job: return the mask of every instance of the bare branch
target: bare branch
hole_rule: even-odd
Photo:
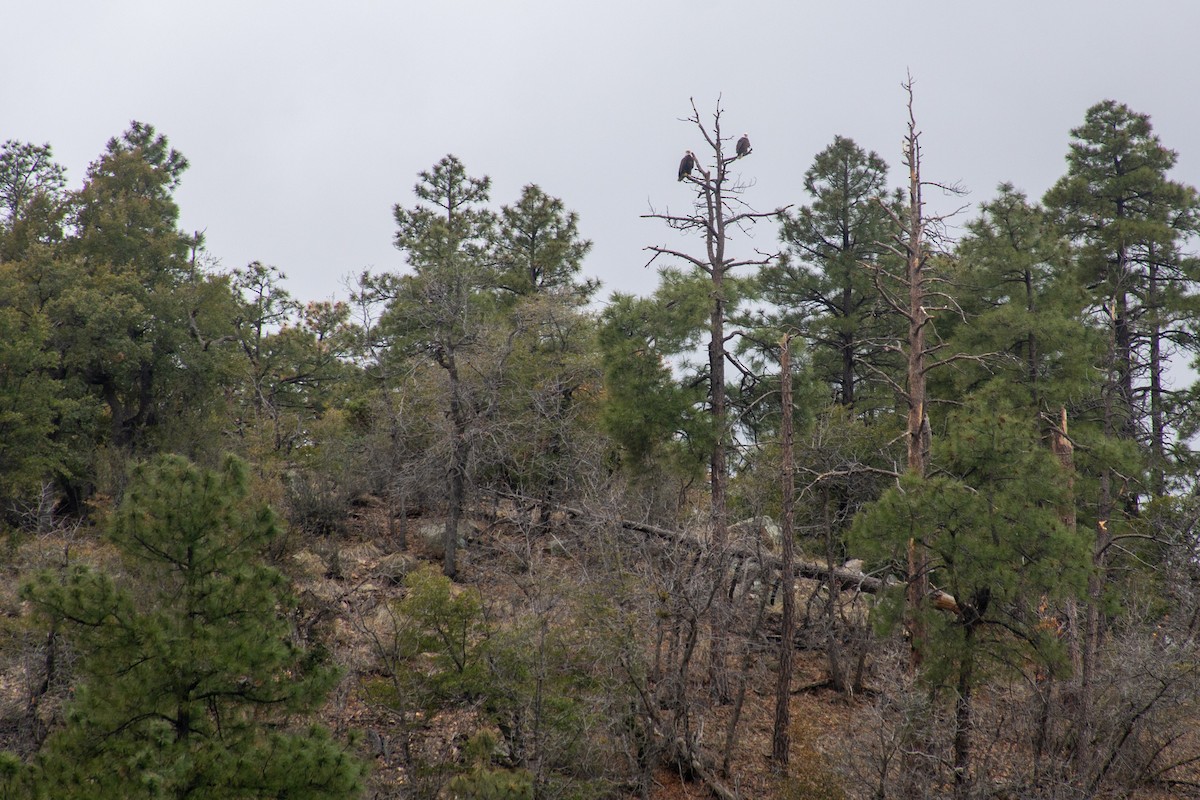
[[[691,255],[673,249],[657,246],[648,246],[644,249],[654,252],[655,254],[646,265],[647,266],[660,255],[670,255],[690,263],[699,268],[711,273],[711,265],[704,261]]]

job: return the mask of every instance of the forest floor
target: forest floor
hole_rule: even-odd
[[[421,563],[440,566],[440,551],[418,532],[441,523],[438,519],[409,518],[407,548],[397,547],[396,527],[377,503],[358,503],[343,532],[327,537],[298,537],[289,544],[286,566],[301,597],[300,628],[326,638],[346,675],[323,710],[323,722],[340,736],[354,736],[373,769],[366,798],[371,800],[410,795],[413,778],[404,771],[397,718],[384,703],[370,702],[368,686],[379,665],[368,620],[404,595],[402,577]],[[838,798],[863,795],[863,784],[845,793],[847,742],[871,740],[877,719],[873,692],[851,698],[828,689],[826,656],[818,649],[797,649],[791,706],[791,781],[786,784],[772,773],[770,760],[775,703],[773,663],[748,671],[746,698],[726,785],[744,798]],[[33,721],[26,710],[31,687],[40,668],[36,638],[22,626],[10,626],[0,646],[0,749],[22,750],[19,744],[59,713],[67,691],[45,694]],[[38,570],[58,567],[68,558],[116,568],[115,555],[96,536],[77,531],[69,535],[32,537],[10,556],[9,579],[0,584],[0,613],[14,621],[23,614],[16,590],[19,581]],[[475,590],[487,602],[499,602],[518,591],[499,555],[516,532],[503,524],[476,524],[483,535],[460,551],[457,590]],[[459,709],[421,722],[422,758],[458,760],[462,744],[484,725],[476,712]],[[713,796],[705,785],[662,766],[655,772],[651,800],[700,800]],[[1200,761],[1191,773],[1175,775],[1185,782],[1172,788],[1147,789],[1130,796],[1139,800],[1200,797],[1186,782],[1200,783]],[[979,692],[980,719],[1001,726],[1012,697],[1001,693]],[[710,713],[707,741],[722,737],[731,707],[717,707]],[[1009,748],[1000,758],[1020,758],[1022,745],[1008,742],[993,753]],[[1200,753],[1200,742],[1191,742],[1185,749]],[[1200,740],[1200,725],[1189,737]]]
[[[862,796],[872,776],[862,774],[859,785],[845,792],[847,742],[869,742],[877,737],[876,693],[869,684],[864,695],[851,697],[827,688],[828,668],[825,653],[818,649],[796,649],[794,656],[794,676],[790,707],[792,738],[790,780],[786,785],[772,771],[770,762],[775,705],[774,666],[751,670],[736,744],[725,784],[743,798],[837,798]],[[335,646],[350,670],[343,686],[328,708],[328,724],[336,730],[378,731],[377,737],[367,733],[374,752],[375,786],[399,785],[406,781],[398,753],[386,745],[386,732],[395,720],[365,702],[355,684],[355,666],[365,665],[364,643],[351,618],[355,597],[377,593],[377,601],[401,597],[401,586],[378,577],[391,572],[386,562],[398,556],[389,545],[395,534],[381,508],[369,503],[359,506],[336,548],[341,575],[320,593],[335,598],[348,613],[336,622]],[[485,600],[497,600],[516,590],[512,578],[497,561],[506,537],[517,535],[504,524],[475,524],[486,535],[460,551],[457,586],[475,588]],[[656,770],[651,800],[689,800],[713,797],[705,785],[664,767]],[[480,723],[471,713],[440,715],[426,734],[439,742],[445,756],[454,757],[456,748]],[[977,694],[979,724],[1003,727],[1015,695],[1003,689],[995,692],[982,691]],[[408,542],[403,558],[440,566],[440,550],[415,533],[423,526],[440,526],[441,519],[408,519]],[[1200,769],[1179,776],[1185,783],[1173,788],[1148,787],[1128,797],[1140,800],[1199,797],[1186,783],[1194,778],[1200,788]],[[1029,742],[1013,742],[1000,733],[984,758],[996,761],[1027,758]],[[723,732],[730,708],[713,709],[709,724]],[[1199,725],[1192,738],[1200,737]]]
[[[386,711],[366,701],[361,690],[363,670],[369,670],[373,657],[362,626],[355,621],[372,608],[403,597],[403,587],[386,577],[396,572],[396,559],[406,560],[403,569],[410,569],[418,563],[441,565],[441,550],[417,533],[424,526],[441,526],[442,519],[407,519],[407,546],[401,555],[394,549],[395,522],[390,531],[384,511],[370,502],[358,506],[345,532],[320,555],[321,547],[302,550],[292,558],[305,564],[297,581],[300,591],[337,606],[342,612],[333,622],[334,649],[347,671],[345,680],[326,708],[325,722],[336,731],[366,731],[366,746],[373,760],[373,784],[380,789],[379,797],[391,796],[381,787],[406,783],[401,756],[387,736],[396,719]],[[834,757],[826,742],[862,725],[857,709],[869,700],[850,699],[825,687],[827,675],[824,655],[817,651],[796,651],[794,663],[794,688],[790,704],[793,774],[799,768],[811,786],[828,782],[828,761]],[[772,733],[775,710],[774,671],[755,669],[748,684],[728,783],[740,796],[757,798],[782,797],[781,780],[771,772]],[[473,543],[459,551],[457,586],[477,590],[485,601],[497,601],[517,589],[495,559],[496,539],[513,533],[502,524],[488,526],[486,544]],[[439,750],[450,758],[458,757],[457,745],[473,734],[480,721],[470,712],[441,713],[422,733],[427,753]],[[689,780],[664,766],[655,772],[652,800],[688,800],[712,797],[703,783]],[[723,734],[731,707],[717,709],[712,720]],[[334,578],[327,567],[332,557],[338,562]]]

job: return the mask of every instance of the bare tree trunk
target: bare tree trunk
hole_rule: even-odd
[[[898,220],[900,231],[894,251],[905,259],[901,283],[908,295],[892,302],[908,323],[906,340],[903,344],[907,362],[902,397],[907,406],[906,436],[907,474],[923,479],[928,475],[931,444],[931,432],[928,417],[927,377],[928,361],[927,330],[933,320],[926,307],[929,302],[928,250],[922,193],[920,134],[916,125],[913,101],[913,82],[910,76],[903,86],[907,94],[908,124],[904,144],[904,156],[909,178],[907,216]],[[924,617],[924,608],[930,593],[928,556],[924,544],[911,537],[907,544],[905,624],[910,642],[910,671],[918,673],[926,653],[928,638]],[[934,749],[930,725],[924,720],[909,733],[902,761],[904,796],[917,796],[926,790],[931,780]]]
[[[1080,665],[1076,719],[1076,746],[1074,761],[1076,776],[1088,780],[1095,769],[1092,741],[1094,737],[1095,713],[1094,706],[1095,676],[1102,626],[1101,613],[1107,576],[1108,550],[1112,540],[1109,525],[1115,506],[1112,487],[1113,470],[1105,466],[1100,472],[1097,505],[1096,538],[1093,546],[1092,569],[1088,577],[1087,596],[1081,640]],[[1122,412],[1128,411],[1125,401],[1125,381],[1128,377],[1122,357],[1128,353],[1121,346],[1120,324],[1114,324],[1112,339],[1110,340],[1108,380],[1103,388],[1103,426],[1106,437],[1116,435],[1123,427],[1124,420],[1117,420],[1114,411],[1114,395],[1119,396]]]
[[[967,622],[964,627],[963,636],[963,652],[960,660],[955,711],[955,728],[953,749],[954,795],[957,800],[965,800],[970,796],[971,782],[970,772],[972,711],[973,649],[976,622]]]
[[[1066,489],[1065,498],[1059,512],[1059,519],[1070,534],[1076,534],[1077,518],[1075,502],[1075,477],[1074,446],[1069,436],[1067,409],[1061,406],[1057,425],[1049,425],[1049,440],[1051,450],[1060,464]],[[1034,760],[1033,771],[1035,784],[1039,779],[1043,766],[1044,757],[1051,744],[1052,709],[1054,694],[1054,681],[1052,673],[1048,670],[1039,668],[1035,679],[1036,697],[1038,702],[1036,731],[1034,738]],[[1082,658],[1078,603],[1074,597],[1068,597],[1065,602],[1065,623],[1060,627],[1066,640],[1068,658],[1075,676],[1082,676]],[[1043,606],[1043,619],[1054,624],[1052,617],[1053,611]]]
[[[1075,480],[1074,447],[1069,437],[1067,408],[1061,407],[1059,425],[1051,429],[1050,437],[1051,449],[1062,467],[1067,491],[1059,516],[1065,528],[1072,534],[1076,532],[1077,520],[1075,504]],[[1082,669],[1077,604],[1073,597],[1067,599],[1067,622],[1066,631],[1068,651],[1074,674],[1079,675]]]
[[[709,365],[710,408],[715,434],[710,463],[712,545],[718,557],[717,569],[718,593],[714,603],[712,616],[710,678],[713,697],[723,702],[731,699],[727,663],[729,645],[728,632],[731,623],[732,605],[725,591],[728,537],[728,514],[726,497],[728,480],[727,449],[728,430],[725,385],[725,303],[723,295],[724,266],[717,258],[711,269],[713,301],[710,320]],[[720,190],[718,185],[716,203],[720,203]],[[723,251],[723,241],[719,248]]]
[[[725,382],[725,357],[724,340],[725,302],[723,296],[724,269],[715,265],[712,274],[713,303],[710,321],[710,340],[708,348],[709,361],[711,413],[716,434],[710,461],[711,471],[711,517],[713,529],[713,544],[718,550],[724,548],[728,541],[728,518],[726,496],[728,478],[727,455],[727,416]]]
[[[456,360],[452,351],[447,355],[446,366],[450,381],[450,396],[449,403],[453,435],[451,462],[449,466],[449,506],[446,524],[443,535],[443,571],[446,577],[453,579],[457,576],[457,548],[458,536],[465,500],[465,488],[468,452],[467,424]]]
[[[927,473],[930,448],[930,432],[927,414],[926,369],[926,330],[931,318],[925,308],[927,290],[925,269],[927,257],[925,246],[919,136],[914,116],[910,81],[907,85],[909,118],[905,152],[909,173],[909,200],[908,217],[903,245],[906,255],[905,280],[908,290],[908,327],[907,342],[906,399],[908,406],[906,431],[907,468],[909,473],[923,478]],[[927,558],[915,540],[910,539],[908,546],[908,625],[911,638],[913,667],[920,665],[926,638],[920,611],[929,592]]]
[[[1163,497],[1166,492],[1166,433],[1162,378],[1166,367],[1162,351],[1162,339],[1164,335],[1159,296],[1160,269],[1151,247],[1148,270],[1146,306],[1149,310],[1148,332],[1149,356],[1148,366],[1151,434],[1150,443],[1150,459],[1151,491],[1154,497]]]
[[[718,593],[709,619],[710,647],[709,678],[713,697],[724,703],[730,699],[727,661],[729,646],[728,636],[731,608],[724,585],[728,531],[727,487],[728,473],[727,455],[731,437],[725,388],[726,358],[725,316],[727,312],[724,279],[735,267],[762,266],[771,262],[776,256],[747,259],[726,258],[727,231],[734,227],[741,227],[760,218],[778,216],[784,209],[763,213],[749,211],[738,197],[747,186],[731,181],[728,173],[729,165],[745,155],[725,155],[724,145],[731,137],[723,137],[721,129],[723,112],[718,103],[711,127],[703,122],[693,100],[693,113],[687,120],[697,128],[713,155],[711,167],[692,157],[693,167],[698,176],[686,171],[679,180],[686,180],[696,189],[693,213],[681,215],[651,213],[642,216],[664,220],[672,229],[697,233],[704,239],[704,254],[696,255],[665,247],[653,246],[646,248],[655,254],[651,261],[663,254],[678,259],[709,278],[711,289],[708,352],[709,413],[714,434],[710,460],[710,514],[712,547],[718,558]]]
[[[855,348],[856,341],[852,333],[846,332],[841,335],[841,356],[842,362],[841,395],[841,404],[848,408],[853,408],[855,401],[855,370],[857,359]],[[841,311],[842,319],[846,320],[851,319],[854,312],[854,301],[853,290],[848,281],[842,290],[841,303]],[[851,246],[849,232],[843,233],[843,252],[848,252]]]
[[[781,498],[782,502],[781,531],[782,562],[781,581],[783,612],[772,748],[772,758],[777,770],[786,772],[789,760],[790,740],[790,691],[793,669],[793,655],[796,625],[795,613],[794,562],[794,503],[795,483],[794,479],[792,381],[790,358],[790,335],[785,335],[782,340],[780,368],[781,378]]]

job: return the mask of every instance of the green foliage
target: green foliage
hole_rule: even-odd
[[[1057,215],[1065,230],[1081,244],[1081,263],[1088,284],[1101,280],[1097,295],[1103,297],[1134,289],[1132,269],[1147,266],[1140,261],[1147,248],[1157,245],[1161,253],[1169,252],[1180,234],[1179,223],[1195,226],[1196,191],[1167,179],[1166,172],[1176,164],[1178,154],[1164,147],[1153,132],[1148,115],[1136,113],[1123,104],[1108,100],[1089,107],[1083,125],[1073,130],[1068,156],[1068,172],[1046,195],[1045,202]],[[1113,258],[1121,250],[1127,251],[1122,258]]]
[[[1097,389],[1094,365],[1102,355],[1103,343],[1095,330],[1085,323],[1082,312],[1087,300],[1082,287],[1075,281],[1067,248],[1042,207],[1029,204],[1023,194],[1006,183],[999,188],[999,197],[983,205],[980,216],[967,225],[969,234],[957,247],[961,281],[972,288],[960,301],[968,321],[951,331],[959,352],[981,354],[980,362],[964,362],[953,374],[955,394],[967,394],[994,380],[993,392],[1006,387],[1007,401],[1035,412],[1056,414],[1062,406],[1074,410]]]
[[[601,419],[610,437],[623,449],[625,464],[636,472],[648,470],[660,460],[686,474],[698,471],[712,445],[711,422],[701,408],[706,393],[700,381],[675,378],[670,364],[696,348],[707,317],[707,285],[703,280],[665,269],[660,287],[651,299],[615,294],[603,314],[599,342],[603,354],[606,394]]]
[[[562,200],[545,194],[538,186],[531,184],[524,187],[518,202],[501,209],[493,254],[499,266],[497,287],[516,296],[521,296],[563,289],[585,302],[600,286],[594,279],[578,283],[576,277],[592,242],[578,238],[578,214],[566,211]]]
[[[533,775],[524,769],[494,769],[490,764],[498,743],[492,735],[486,731],[478,734],[464,745],[464,756],[475,765],[470,771],[454,776],[445,787],[451,796],[468,800],[532,800],[535,796]]]
[[[406,593],[397,610],[401,624],[396,633],[398,653],[404,658],[418,660],[425,654],[432,654],[432,663],[423,668],[415,665],[413,673],[405,678],[416,682],[427,706],[450,701],[469,701],[479,696],[489,683],[481,645],[484,629],[481,603],[476,591],[455,591],[451,580],[427,566],[412,571],[403,579]]]
[[[65,633],[80,656],[79,683],[63,727],[48,740],[36,763],[39,789],[60,797],[155,797],[180,795],[211,798],[277,795],[312,798],[354,796],[364,768],[320,727],[293,728],[289,719],[318,709],[338,675],[317,650],[306,651],[296,645],[285,612],[294,602],[285,576],[259,563],[259,553],[279,531],[271,510],[250,502],[247,470],[241,462],[228,458],[219,472],[198,469],[180,457],[164,457],[138,467],[108,534],[123,556],[125,573],[110,575],[77,565],[65,575],[41,574],[21,591],[45,619]]]
[[[762,271],[757,278],[758,293],[771,305],[758,323],[771,331],[800,331],[808,345],[813,372],[838,402],[867,411],[887,402],[887,395],[879,396],[878,370],[895,371],[898,365],[883,343],[897,335],[899,322],[880,294],[875,269],[885,264],[893,225],[887,210],[896,204],[886,198],[887,165],[876,153],[863,151],[853,140],[838,135],[829,146],[816,155],[803,183],[812,203],[783,218],[780,234],[788,252],[778,265]],[[762,338],[778,340],[779,332]]]
[[[46,315],[19,304],[24,293],[18,270],[8,263],[0,263],[0,502],[6,505],[15,500],[28,500],[37,495],[46,476],[62,468],[66,455],[62,443],[55,440],[56,422],[70,410],[70,403],[63,396],[62,382],[52,377],[51,369],[56,361],[45,345],[50,337],[50,322]]]
[[[0,145],[0,262],[22,260],[40,245],[49,245],[61,239],[63,218],[67,210],[62,191],[65,184],[65,169],[54,161],[50,144],[36,145],[9,140]]]
[[[1189,483],[1193,477],[1179,461],[1188,461],[1187,444],[1175,443],[1178,420],[1194,416],[1193,397],[1164,391],[1172,352],[1200,353],[1200,341],[1191,323],[1200,307],[1196,285],[1200,275],[1200,260],[1183,251],[1200,231],[1200,195],[1195,188],[1169,179],[1167,173],[1176,163],[1178,154],[1162,145],[1147,116],[1109,99],[1087,110],[1084,124],[1072,131],[1067,173],[1046,194],[1045,203],[1075,247],[1079,283],[1087,288],[1089,304],[1111,337],[1111,351],[1104,366],[1116,402],[1110,413],[1109,432],[1143,444],[1151,471],[1148,494],[1163,495],[1172,472]]]
[[[508,316],[507,346],[511,348],[498,391],[497,411],[491,425],[492,433],[479,445],[480,481],[502,489],[550,503],[584,482],[599,469],[597,454],[603,451],[597,419],[603,382],[601,360],[596,343],[596,324],[593,316],[582,309],[579,294],[569,289],[553,289],[515,299]]]
[[[952,416],[949,433],[938,441],[934,458],[940,474],[924,479],[908,474],[856,520],[852,534],[855,549],[877,564],[891,562],[903,574],[909,540],[913,541],[930,567],[930,583],[955,597],[962,613],[958,616],[936,609],[931,601],[918,610],[930,628],[929,653],[924,654],[931,678],[938,681],[959,658],[967,626],[1004,643],[1005,648],[1022,648],[1044,664],[1057,659],[1057,645],[1045,636],[1037,614],[1040,603],[1081,594],[1089,560],[1087,540],[1063,528],[1058,515],[1069,500],[1061,467],[1041,443],[1036,424],[989,399],[977,398]],[[892,592],[884,604],[884,618],[892,623],[898,620],[903,591]]]
[[[0,751],[0,796],[14,799],[28,797],[32,797],[32,785],[33,772],[14,754]]]
[[[535,796],[532,777],[526,770],[498,770],[479,767],[467,774],[456,776],[449,781],[446,787],[451,796],[465,800],[533,800]]]
[[[611,755],[597,740],[613,721],[606,718],[608,703],[619,704],[623,688],[594,667],[614,657],[606,634],[599,633],[592,620],[572,623],[563,614],[586,614],[562,598],[547,603],[547,607],[517,614],[506,624],[496,626],[489,634],[486,653],[490,677],[484,708],[501,733],[507,762],[533,771],[539,786],[569,787],[577,794],[600,785]]]
[[[875,420],[857,414],[854,409],[835,403],[824,405],[814,396],[824,391],[810,387],[806,405],[795,410],[795,417],[803,421],[797,428],[793,452],[798,484],[804,487],[805,501],[795,504],[794,517],[799,547],[808,554],[844,559],[859,556],[847,550],[844,540],[855,515],[869,503],[877,499],[894,480],[889,473],[904,454],[896,449],[903,419],[894,414]],[[755,452],[744,472],[735,477],[732,486],[738,509],[734,517],[765,513],[778,517],[780,455],[776,437],[772,436]],[[778,408],[776,403],[771,411],[770,430],[777,426]]]
[[[313,421],[329,409],[344,403],[348,387],[353,386],[358,373],[347,361],[358,345],[359,331],[350,322],[351,307],[343,302],[324,301],[300,304],[282,286],[284,272],[256,261],[232,272],[231,283],[237,302],[232,324],[240,355],[233,363],[236,406],[234,412],[238,436],[260,462],[291,455],[303,442],[312,440]]]
[[[495,216],[486,206],[491,180],[468,176],[462,162],[448,154],[429,171],[422,171],[414,192],[420,202],[411,208],[393,207],[397,227],[394,245],[405,253],[413,274],[362,275],[358,300],[369,307],[382,302],[386,306],[372,337],[384,392],[392,390],[395,376],[427,361],[444,370],[445,392],[439,403],[450,423],[445,498],[448,508],[443,544],[445,573],[453,577],[456,571],[457,528],[471,483],[473,439],[482,413],[496,399],[489,386],[472,385],[471,375],[495,376],[503,363],[503,354],[483,349],[497,318],[497,269],[487,251],[495,232]]]
[[[497,272],[487,257],[487,248],[494,231],[495,217],[485,206],[489,196],[490,179],[469,177],[461,161],[449,154],[428,171],[422,171],[414,192],[421,203],[409,209],[396,204],[394,212],[397,229],[393,244],[405,253],[414,274],[401,276],[385,275],[366,279],[371,291],[390,302],[381,327],[395,355],[427,355],[448,370],[458,350],[470,345],[491,308]]]
[[[366,459],[360,448],[361,437],[343,412],[333,408],[318,418],[308,420],[303,428],[307,444],[292,451],[287,470],[282,475],[282,508],[292,527],[312,535],[327,536],[344,532],[353,498],[370,490],[365,473]],[[263,458],[266,465],[276,460],[269,455]]]
[[[37,368],[60,383],[61,400],[71,405],[56,415],[53,437],[68,454],[70,461],[52,468],[65,483],[86,485],[95,476],[92,449],[104,445],[124,454],[174,450],[217,461],[221,389],[228,385],[227,339],[233,304],[226,280],[203,273],[201,236],[186,236],[176,229],[178,209],[172,196],[187,163],[151,126],[135,122],[123,136],[110,141],[105,153],[90,166],[84,187],[59,199],[60,174],[26,174],[39,188],[32,194],[11,193],[9,215],[19,215],[41,201],[58,210],[43,217],[40,229],[12,249],[19,259],[11,263],[12,303],[28,321],[44,320],[43,359]],[[102,486],[102,491],[116,491],[120,486]]]
[[[612,663],[614,642],[604,627],[609,618],[604,599],[555,594],[556,588],[528,586],[531,608],[515,608],[500,619],[489,618],[476,591],[458,588],[432,567],[415,568],[404,580],[406,596],[391,609],[390,651],[381,652],[388,672],[387,680],[369,681],[363,687],[370,702],[390,707],[402,720],[429,719],[445,709],[469,706],[479,711],[487,726],[463,751],[474,770],[453,782],[463,791],[509,791],[513,780],[522,788],[531,780],[542,795],[587,797],[603,794],[613,755],[608,737],[615,722],[609,715],[628,711],[628,689],[602,665]],[[516,770],[497,771],[496,764]]]

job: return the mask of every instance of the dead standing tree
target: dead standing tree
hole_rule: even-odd
[[[908,411],[905,435],[908,473],[923,478],[928,474],[931,445],[931,433],[928,412],[927,377],[931,369],[957,359],[980,357],[961,355],[938,357],[944,345],[933,332],[934,312],[959,310],[950,295],[936,288],[938,281],[931,268],[931,256],[946,219],[962,209],[940,216],[926,216],[923,189],[931,185],[953,195],[963,192],[957,187],[923,181],[921,174],[921,148],[913,104],[913,80],[910,75],[902,86],[907,96],[908,125],[903,142],[904,163],[908,170],[908,199],[906,207],[898,211],[881,198],[880,203],[897,229],[893,241],[884,245],[899,259],[900,269],[894,270],[882,263],[863,264],[872,272],[876,289],[886,304],[907,322],[906,339],[887,345],[904,356],[906,365],[902,383],[885,375]],[[919,610],[930,596],[929,565],[921,544],[911,539],[908,544],[907,584],[908,630],[911,637],[913,667],[919,666],[926,637]]]
[[[782,633],[780,647],[780,660],[776,689],[776,703],[772,742],[772,761],[777,770],[786,772],[789,760],[790,742],[790,698],[793,667],[792,658],[796,628],[794,586],[794,506],[795,484],[793,456],[793,412],[792,401],[791,333],[782,336],[780,365],[781,379],[781,465],[780,486],[782,510],[781,526],[781,589],[783,601]]]
[[[661,220],[674,230],[703,237],[704,251],[699,255],[664,246],[646,247],[654,254],[647,266],[663,255],[676,259],[710,280],[710,307],[708,339],[708,403],[713,432],[710,467],[712,547],[720,554],[728,545],[728,517],[726,497],[729,470],[727,459],[732,437],[725,383],[728,335],[725,328],[731,304],[730,280],[733,269],[763,267],[779,255],[756,253],[756,258],[733,258],[726,252],[733,230],[743,230],[761,218],[778,216],[784,209],[756,213],[740,197],[750,185],[730,175],[730,166],[751,153],[748,138],[731,153],[726,149],[734,137],[722,134],[722,110],[719,98],[709,127],[702,119],[693,99],[691,116],[685,119],[701,133],[712,159],[710,163],[693,156],[687,169],[680,168],[679,179],[688,182],[695,193],[690,214],[650,213],[642,217]],[[729,608],[723,587],[719,585],[712,617],[712,676],[715,695],[724,700],[730,697],[724,667]],[[723,582],[723,558],[718,563]]]

